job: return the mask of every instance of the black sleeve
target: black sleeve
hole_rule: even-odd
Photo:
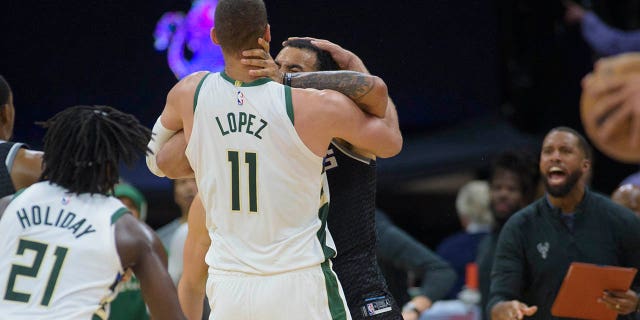
[[[490,293],[486,311],[489,315],[493,306],[502,301],[507,301],[515,299],[521,300],[521,293],[524,286],[525,270],[526,259],[524,253],[523,244],[523,240],[520,236],[522,232],[520,225],[521,219],[514,219],[516,216],[510,218],[502,230],[498,240],[491,274]]]
[[[376,214],[376,228],[378,239],[377,254],[381,259],[392,262],[395,267],[405,271],[411,271],[421,278],[422,281],[421,292],[431,300],[436,301],[445,297],[455,283],[456,275],[453,269],[443,260],[421,243],[399,228],[391,223],[391,221],[385,218],[379,218]]]

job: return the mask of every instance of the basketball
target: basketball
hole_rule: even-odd
[[[640,148],[632,148],[630,141],[631,131],[630,118],[612,120],[612,116],[622,107],[622,103],[607,111],[604,106],[598,102],[608,98],[608,95],[596,96],[588,90],[583,90],[580,109],[581,118],[586,134],[597,148],[608,156],[618,161],[629,163],[640,163]],[[608,82],[623,80],[633,74],[640,74],[640,53],[630,53],[602,60],[597,63],[593,72],[591,81],[602,86]],[[616,121],[614,128],[610,137],[606,139],[597,134],[607,121]]]

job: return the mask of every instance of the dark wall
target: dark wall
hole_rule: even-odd
[[[276,54],[282,41],[289,36],[311,36],[329,39],[357,53],[373,73],[381,76],[387,83],[398,108],[403,132],[409,137],[420,137],[470,119],[493,116],[507,119],[523,131],[540,134],[553,125],[566,124],[580,128],[577,112],[580,78],[589,70],[594,57],[580,38],[578,30],[562,26],[560,2],[467,0],[463,1],[304,1],[266,0],[272,31],[272,55]],[[176,80],[166,63],[166,53],[153,50],[153,32],[157,21],[166,11],[187,11],[192,3],[186,0],[134,1],[117,0],[105,1],[83,0],[4,1],[0,15],[1,44],[0,49],[0,72],[13,86],[17,111],[15,140],[25,141],[37,148],[41,147],[43,130],[36,127],[34,121],[44,120],[66,107],[77,104],[107,104],[135,114],[144,124],[151,126],[163,106],[166,94]],[[600,155],[594,181],[602,191],[609,192],[624,176],[635,170],[635,166],[625,166]],[[609,5],[604,1],[592,1],[609,21],[623,28],[638,22],[621,2]],[[169,192],[169,183],[151,176],[142,166],[126,174],[152,193]],[[161,224],[170,213],[166,213],[155,223]],[[623,1],[632,7],[638,1]],[[165,206],[158,205],[158,210],[168,212]]]

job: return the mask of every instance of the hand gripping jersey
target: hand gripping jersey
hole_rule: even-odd
[[[23,319],[106,319],[108,303],[112,300],[114,287],[122,272],[121,263],[116,247],[114,232],[116,219],[128,212],[117,198],[94,194],[70,194],[63,188],[45,181],[37,183],[26,189],[12,201],[0,219],[0,310],[0,319],[18,320]]]
[[[385,280],[378,266],[376,255],[375,209],[376,185],[376,161],[356,154],[340,144],[334,141],[330,146],[325,159],[325,168],[331,196],[331,202],[328,220],[328,226],[334,238],[338,254],[334,260],[333,267],[343,286],[349,308],[353,319],[402,319],[399,309],[388,290]]]
[[[333,242],[326,229],[325,219],[329,208],[322,191],[322,159],[310,151],[300,139],[293,125],[294,119],[290,88],[263,78],[248,84],[232,80],[224,72],[206,75],[198,86],[194,103],[194,123],[186,154],[191,164],[207,215],[207,226],[211,239],[211,246],[206,256],[206,263],[213,269],[263,275],[270,275],[319,265],[335,254]]]

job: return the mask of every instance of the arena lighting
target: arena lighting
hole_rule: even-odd
[[[212,43],[210,36],[210,31],[214,24],[214,13],[218,0],[194,0],[190,10],[186,15],[182,12],[167,12],[159,19],[154,32],[154,48],[159,51],[167,50],[167,58],[169,67],[178,79],[196,71],[208,70],[215,72],[223,70],[224,64],[222,53],[220,47]]]

